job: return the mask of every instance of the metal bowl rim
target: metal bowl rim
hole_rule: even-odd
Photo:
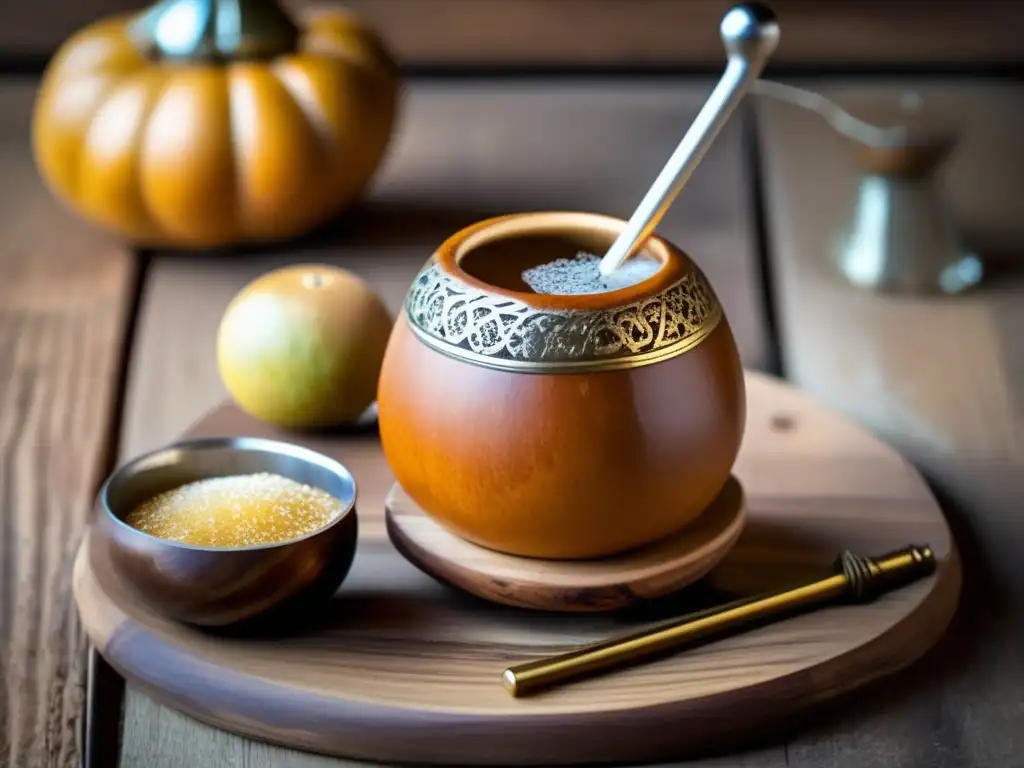
[[[293,443],[265,438],[244,437],[215,437],[193,438],[172,442],[136,456],[112,472],[100,487],[97,496],[103,514],[115,524],[132,534],[162,545],[188,550],[217,553],[253,552],[291,546],[324,534],[355,513],[358,496],[358,486],[354,476],[344,464],[322,453]],[[336,518],[327,524],[300,537],[254,545],[226,547],[199,545],[158,537],[135,528],[116,515],[110,507],[108,500],[109,489],[115,482],[136,471],[139,466],[163,454],[176,451],[191,452],[228,448],[241,452],[258,451],[287,455],[322,467],[349,481],[352,487],[352,495]]]

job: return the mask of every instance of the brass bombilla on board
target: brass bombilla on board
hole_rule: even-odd
[[[835,574],[788,589],[749,597],[662,623],[634,633],[593,644],[571,652],[511,667],[502,672],[502,683],[513,697],[523,697],[557,685],[640,661],[663,653],[690,648],[766,623],[842,601],[868,603],[881,594],[932,573],[935,567],[935,554],[929,546],[910,546],[904,549],[874,559],[843,552],[834,563]]]

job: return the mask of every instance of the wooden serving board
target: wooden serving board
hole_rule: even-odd
[[[666,760],[695,750],[718,749],[825,700],[909,665],[938,640],[955,610],[961,583],[959,560],[947,524],[922,478],[902,457],[861,429],[775,379],[751,372],[748,376],[748,426],[735,473],[746,494],[747,524],[735,547],[704,580],[675,595],[612,613],[549,613],[493,604],[436,582],[403,559],[392,546],[385,531],[384,500],[393,483],[372,426],[357,433],[309,438],[277,432],[226,406],[214,411],[188,432],[192,436],[256,435],[298,441],[336,456],[351,469],[359,486],[360,542],[353,569],[332,602],[306,626],[281,628],[275,637],[216,634],[176,625],[142,609],[107,574],[89,569],[86,537],[75,563],[74,592],[85,629],[101,654],[125,677],[157,699],[203,721],[253,738],[335,755],[393,762],[508,765]],[[833,607],[768,626],[717,643],[524,699],[513,699],[500,684],[504,667],[557,652],[706,604],[711,587],[740,595],[775,587],[826,569],[841,549],[877,556],[911,543],[932,545],[939,561],[936,574],[866,606]]]

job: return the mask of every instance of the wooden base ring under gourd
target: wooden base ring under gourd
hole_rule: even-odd
[[[731,549],[742,532],[747,517],[742,485],[731,476],[720,494],[698,519],[670,537],[617,556],[593,560],[553,560],[519,557],[489,550],[456,536],[425,513],[396,482],[385,501],[387,531],[392,544],[412,564],[434,578],[489,601],[517,607],[554,611],[580,612],[613,610],[676,592],[706,575]]]

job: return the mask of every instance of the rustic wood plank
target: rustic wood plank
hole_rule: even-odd
[[[733,0],[521,0],[343,0],[379,30],[404,65],[505,66],[719,66],[724,58],[717,30],[720,19]],[[774,0],[771,4],[785,30],[773,63],[786,65],[999,64],[1024,62],[1024,50],[1019,44],[1024,5],[1004,0],[892,0],[884,3],[867,0]],[[70,34],[99,16],[145,7],[145,0],[38,0],[32,3],[6,3],[0,6],[0,55],[8,58],[49,56]],[[294,10],[317,9],[339,0],[284,0]]]
[[[280,264],[311,260],[334,262],[360,273],[375,286],[392,312],[397,312],[411,278],[442,239],[472,221],[501,212],[551,208],[589,209],[627,217],[710,92],[712,81],[669,81],[661,83],[513,84],[505,82],[415,83],[410,91],[400,135],[371,199],[358,213],[285,250],[214,257],[170,255],[157,257],[149,274],[134,352],[123,436],[124,458],[172,439],[225,395],[216,373],[213,341],[220,315],[233,294],[255,276]],[[726,129],[659,231],[693,254],[716,288],[732,323],[746,365],[762,368],[767,355],[755,264],[749,181],[742,160],[741,127],[737,120]],[[122,765],[327,765],[327,761],[246,741],[201,725],[158,705],[131,689],[127,695]],[[781,750],[769,750],[757,764],[781,760]]]
[[[0,650],[0,766],[74,766],[80,758],[86,644],[70,594],[70,567],[97,487],[108,467],[127,311],[135,284],[133,256],[123,246],[74,219],[55,202],[37,176],[29,149],[29,115],[36,82],[0,81],[0,330]]]
[[[99,768],[116,762],[121,740],[121,719],[124,699],[125,681],[106,661],[93,644],[89,649],[86,690],[88,699],[85,708],[85,723],[83,733],[83,755],[82,768]]]
[[[839,224],[855,189],[856,174],[849,147],[816,117],[779,103],[760,103],[768,223],[783,355],[787,375],[821,400],[874,430],[921,467],[946,503],[965,552],[966,585],[959,622],[941,648],[914,672],[861,699],[857,715],[826,723],[789,744],[790,764],[811,766],[914,765],[1009,765],[1020,759],[1024,743],[1019,727],[1024,710],[1024,658],[1019,641],[1024,590],[1020,553],[1024,544],[1024,520],[1017,511],[1024,494],[1024,417],[1024,367],[1024,282],[1019,269],[1024,260],[1024,156],[1019,139],[1024,131],[1024,88],[1015,83],[852,83],[804,82],[855,109],[873,109],[904,89],[918,89],[940,117],[957,116],[965,120],[964,144],[949,162],[944,181],[957,222],[997,268],[997,274],[977,292],[957,298],[887,297],[854,289],[840,280],[828,262],[829,237]]]

